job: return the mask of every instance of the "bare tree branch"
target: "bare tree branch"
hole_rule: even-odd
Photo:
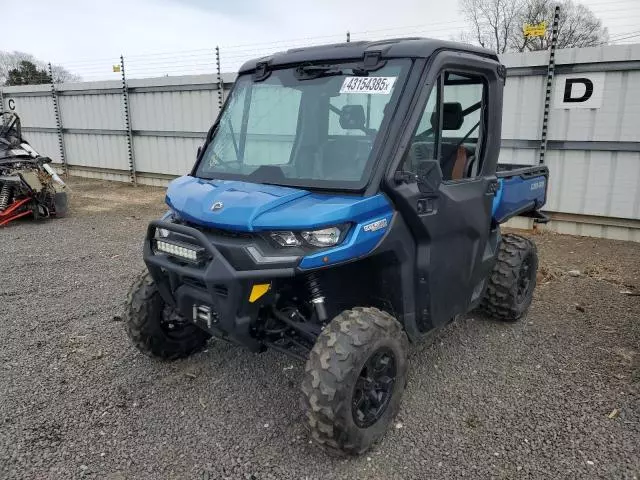
[[[496,52],[544,50],[548,48],[551,42],[553,19],[556,4],[561,6],[561,13],[558,29],[558,48],[570,48],[600,45],[608,42],[609,37],[607,27],[585,6],[572,0],[459,0],[459,6],[477,43]],[[531,38],[524,36],[523,28],[525,24],[537,24],[547,21],[547,32],[543,37]]]

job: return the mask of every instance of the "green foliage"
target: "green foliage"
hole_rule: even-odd
[[[46,70],[40,69],[33,63],[27,60],[21,60],[18,67],[8,71],[6,83],[7,86],[19,85],[23,85],[46,84],[52,82]]]
[[[9,52],[0,50],[0,85],[24,85],[24,82],[35,84],[49,83],[50,80],[47,74],[48,70],[48,66],[46,62],[39,60],[32,55],[24,52],[17,51]],[[60,65],[52,65],[54,83],[77,82],[81,80],[79,76],[70,72]],[[9,77],[9,72],[13,72],[11,80]]]

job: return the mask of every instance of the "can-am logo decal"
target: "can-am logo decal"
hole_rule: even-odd
[[[217,211],[221,210],[224,206],[222,202],[218,201],[215,201],[211,207],[212,212],[213,211]]]
[[[382,219],[364,226],[363,229],[366,232],[373,232],[384,228],[387,227],[388,223],[387,219]]]
[[[541,189],[545,187],[545,183],[544,179],[539,181],[531,183],[530,190],[534,190]]]

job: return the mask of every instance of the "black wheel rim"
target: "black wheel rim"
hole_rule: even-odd
[[[160,325],[163,331],[167,336],[169,338],[176,340],[180,340],[191,335],[193,330],[194,325],[182,316],[173,308],[167,305],[165,305],[162,312]]]
[[[375,351],[368,359],[364,365],[356,381],[352,398],[352,413],[355,424],[361,428],[366,428],[377,422],[383,415],[392,397],[396,376],[396,363],[395,356],[389,348],[383,347]]]
[[[533,255],[528,255],[523,262],[519,271],[517,288],[516,299],[516,303],[522,303],[526,298],[529,293],[531,286],[533,282],[533,277],[531,276],[535,274],[535,270],[533,267]]]

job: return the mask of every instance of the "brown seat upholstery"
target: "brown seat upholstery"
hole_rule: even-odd
[[[467,162],[467,151],[465,147],[461,145],[457,148],[455,160],[452,170],[451,177],[452,180],[456,180],[460,179],[465,178],[465,174]]]

